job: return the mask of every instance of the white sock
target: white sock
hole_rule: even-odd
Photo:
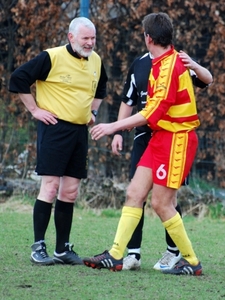
[[[128,249],[128,254],[131,253],[135,253],[140,254],[141,250],[140,248],[136,248],[132,249]]]
[[[179,249],[176,247],[170,247],[168,244],[167,246],[167,251],[170,251],[172,253],[176,253],[174,254],[178,253],[179,253]],[[177,255],[178,255],[179,254],[177,254]]]

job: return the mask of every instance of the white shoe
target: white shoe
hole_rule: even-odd
[[[136,259],[135,255],[134,254],[126,256],[123,260],[123,266],[122,270],[139,270],[140,268],[141,262],[141,258],[140,260]]]
[[[175,265],[175,264],[179,262],[181,258],[182,257],[180,253],[179,254],[177,257],[174,253],[172,253],[167,250],[163,255],[161,259],[155,264],[153,268],[156,270],[168,270],[172,269]]]

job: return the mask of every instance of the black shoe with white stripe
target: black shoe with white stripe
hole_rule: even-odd
[[[40,265],[54,265],[54,260],[48,256],[48,254],[46,248],[46,244],[43,242],[35,242],[31,247],[32,251],[30,259],[33,264]]]
[[[61,264],[76,265],[83,265],[83,261],[82,260],[74,250],[73,252],[73,246],[75,245],[67,243],[65,246],[64,252],[59,254],[55,252],[54,253],[53,259],[56,265],[57,264]]]
[[[106,249],[103,253],[96,255],[93,257],[87,257],[83,258],[83,261],[86,266],[95,269],[95,268],[98,269],[105,268],[110,270],[111,271],[121,271],[123,267],[123,258],[122,258],[118,260],[114,259]]]
[[[200,262],[195,266],[190,264],[188,261],[183,258],[181,258],[179,262],[173,267],[175,268],[164,270],[162,270],[162,273],[166,274],[179,275],[185,275],[200,276],[202,273],[202,267]]]

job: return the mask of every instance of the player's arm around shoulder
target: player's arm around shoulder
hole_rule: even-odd
[[[213,81],[213,77],[210,71],[204,67],[199,64],[191,58],[188,54],[183,51],[180,51],[179,54],[180,59],[181,59],[184,64],[184,66],[194,71],[199,79],[200,80],[206,84],[208,85],[212,83]]]

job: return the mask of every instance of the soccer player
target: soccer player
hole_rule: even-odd
[[[144,108],[146,104],[147,88],[149,75],[152,64],[153,56],[149,52],[135,59],[128,72],[123,92],[122,99],[118,115],[118,121],[131,115],[134,107],[136,106],[138,111],[140,111]],[[144,223],[144,207],[146,202],[144,202],[143,213],[139,222],[127,246],[128,250],[128,255],[123,260],[123,270],[135,270],[140,268],[141,262],[141,253],[142,231]],[[133,147],[131,155],[131,160],[130,179],[133,178],[137,165],[148,144],[152,134],[151,128],[146,125],[135,128]],[[190,58],[185,52],[180,51],[179,55],[185,67],[189,69],[193,84],[198,87],[203,88],[212,83],[212,75],[207,69],[201,66]],[[180,260],[181,256],[179,251],[165,229],[165,235],[167,247],[166,251],[153,268],[157,270],[173,268],[176,263]],[[123,140],[122,131],[115,133],[112,143],[112,150],[115,155],[120,155],[123,145]],[[181,216],[181,209],[178,203],[176,209]],[[188,180],[185,180],[184,185],[188,184]]]
[[[123,270],[123,255],[127,245],[134,231],[140,220],[143,210],[143,204],[150,190],[152,190],[151,205],[161,220],[163,225],[179,250],[182,256],[181,260],[171,269],[161,271],[166,274],[185,275],[193,275],[198,276],[202,274],[202,266],[193,248],[184,226],[181,216],[176,210],[176,193],[189,172],[194,160],[198,145],[198,139],[195,130],[200,124],[197,112],[193,86],[189,71],[184,65],[178,53],[174,48],[172,40],[173,36],[173,27],[172,22],[168,15],[160,12],[147,15],[143,21],[144,35],[147,48],[154,57],[148,83],[147,103],[144,109],[132,116],[109,124],[98,124],[91,129],[92,139],[97,140],[103,136],[111,134],[119,130],[130,129],[137,126],[148,125],[154,132],[144,153],[139,162],[133,178],[127,189],[126,199],[111,250],[92,257],[87,257],[83,259],[85,265],[94,268],[105,268],[115,271]]]

